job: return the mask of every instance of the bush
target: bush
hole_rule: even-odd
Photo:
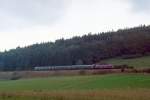
[[[150,68],[146,69],[144,69],[143,72],[150,73]]]
[[[80,70],[79,73],[79,75],[85,75],[86,73],[86,71],[84,70]]]
[[[21,78],[21,75],[19,73],[15,72],[13,72],[11,77],[10,80],[17,80]]]
[[[114,68],[119,69],[125,68],[124,69],[126,68],[127,69],[133,69],[134,67],[133,66],[129,66],[125,64],[123,65],[114,65]]]

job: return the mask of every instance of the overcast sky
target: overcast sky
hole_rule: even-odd
[[[150,25],[150,0],[0,0],[0,51],[7,49],[14,48],[18,46],[23,46],[41,42],[52,41],[63,37],[65,38],[69,38],[73,36],[80,36],[86,34],[90,32],[95,33],[104,31],[115,30],[122,28],[137,26],[143,24]]]

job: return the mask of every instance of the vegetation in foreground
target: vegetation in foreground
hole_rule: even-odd
[[[150,80],[149,75],[137,74],[127,74],[129,75],[121,74],[113,74],[111,75],[103,75],[83,76],[70,76],[42,78],[32,79],[15,80],[11,81],[0,81],[0,100],[150,100]]]
[[[133,90],[129,89],[124,89],[126,90],[104,90],[88,91],[61,91],[41,92],[25,92],[19,93],[21,92],[5,93],[0,93],[0,100],[150,100],[150,90],[148,89],[137,89]]]

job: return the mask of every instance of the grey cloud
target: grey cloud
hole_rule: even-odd
[[[144,13],[150,12],[150,0],[128,0],[132,3],[133,7],[133,10],[139,12],[146,12]]]
[[[25,22],[23,23],[34,24],[50,24],[50,25],[54,23],[61,18],[64,14],[67,6],[66,6],[69,0],[0,0],[0,22],[4,22],[2,23],[0,23],[0,26],[6,27],[6,28],[10,26],[8,24],[16,25],[18,21],[18,24]],[[15,20],[17,20],[16,23],[12,21],[10,21],[10,19]]]

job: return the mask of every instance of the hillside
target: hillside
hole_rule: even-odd
[[[100,62],[107,63],[117,65],[121,65],[125,64],[130,66],[134,66],[135,68],[138,67],[138,68],[149,67],[150,69],[150,56],[145,56],[137,58],[129,59],[115,58],[104,60]]]
[[[33,45],[22,48],[18,47],[18,48],[3,52],[0,53],[0,70],[30,70],[37,66],[65,65],[86,64],[93,64],[105,59],[120,57],[127,55],[139,55],[143,56],[148,55],[146,54],[150,52],[150,26],[141,26],[132,28],[125,29],[121,29],[117,31],[103,32],[94,34],[90,33],[81,37],[74,37],[70,39],[61,39],[57,40],[54,42],[50,42],[38,44],[33,44]]]

